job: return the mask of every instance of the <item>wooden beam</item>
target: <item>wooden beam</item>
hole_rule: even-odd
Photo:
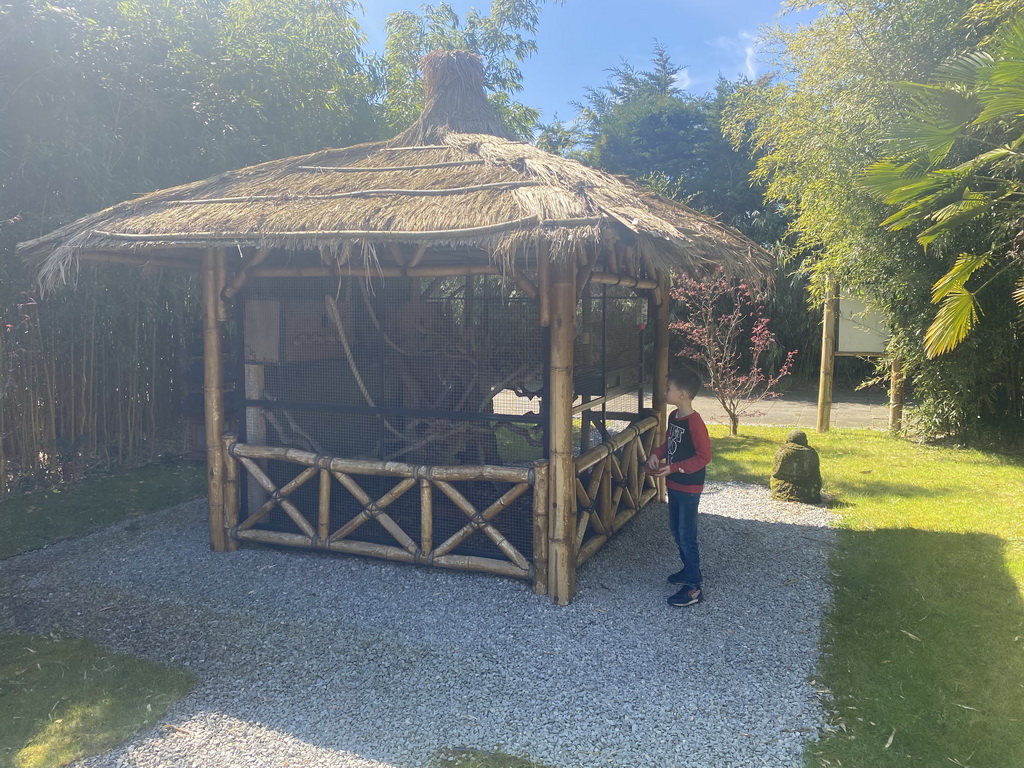
[[[817,433],[829,432],[831,409],[833,398],[833,386],[837,316],[838,293],[837,288],[831,279],[826,278],[827,282],[823,313],[822,347],[817,410]]]

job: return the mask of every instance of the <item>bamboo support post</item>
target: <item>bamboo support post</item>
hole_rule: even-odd
[[[550,285],[550,243],[543,238],[538,241],[537,248],[537,287],[539,299],[539,322],[542,327],[549,327],[551,322],[551,305],[552,301]]]
[[[652,393],[652,408],[658,423],[653,445],[664,445],[667,433],[667,421],[666,396],[669,361],[669,323],[670,303],[667,299],[668,293],[668,277],[663,274],[659,277],[658,286],[652,293],[651,302],[655,305],[649,308],[649,317],[654,317],[654,351]],[[659,499],[666,499],[667,489],[663,478],[658,478]]]
[[[230,303],[241,289],[243,288],[248,278],[249,272],[253,267],[257,266],[266,260],[273,251],[270,249],[259,249],[245,262],[230,282],[224,288],[221,293],[222,302]]]
[[[550,319],[549,466],[550,497],[549,592],[553,601],[566,606],[574,595],[576,586],[575,507],[575,470],[573,456],[572,422],[573,388],[573,339],[576,310],[575,265],[562,260],[551,265],[551,280],[540,296],[549,296]]]
[[[221,330],[218,318],[220,314],[220,296],[222,285],[218,283],[218,276],[223,277],[223,250],[210,248],[204,252],[202,276],[204,358],[204,394],[208,489],[208,520],[211,549],[218,552],[228,551],[228,539],[225,529],[224,502],[224,459],[222,451],[223,417],[223,356]]]
[[[433,554],[433,508],[432,483],[425,478],[420,478],[421,519],[420,524],[420,549],[421,557],[428,558]]]
[[[833,391],[833,384],[837,319],[836,312],[838,301],[838,293],[834,282],[828,280],[824,304],[823,319],[822,346],[817,413],[817,432],[822,433],[829,431]]]
[[[510,274],[517,286],[522,290],[525,295],[531,299],[536,299],[538,294],[538,288],[525,274],[518,270]]]
[[[546,595],[548,591],[548,511],[549,507],[548,494],[548,463],[542,460],[534,462],[533,469],[534,473],[533,506],[533,549],[534,571],[534,593],[540,595]]]
[[[317,540],[317,547],[325,547],[330,535],[331,512],[330,508],[331,494],[331,473],[326,469],[320,469],[319,486]]]
[[[223,501],[224,507],[225,551],[231,552],[237,550],[237,541],[232,537],[232,532],[238,524],[239,510],[239,473],[238,463],[232,459],[229,453],[229,447],[237,438],[233,435],[224,435],[223,441],[224,479]]]

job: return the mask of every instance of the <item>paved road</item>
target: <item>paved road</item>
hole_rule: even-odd
[[[799,389],[787,393],[778,399],[752,403],[748,412],[740,417],[740,424],[787,426],[795,428],[815,429],[817,421],[817,389]],[[882,392],[834,392],[830,423],[832,428],[866,428],[884,430],[888,429],[888,396]],[[695,398],[695,408],[700,412],[707,423],[728,424],[728,417],[718,401],[711,395],[704,393]]]

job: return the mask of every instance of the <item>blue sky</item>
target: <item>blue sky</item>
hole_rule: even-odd
[[[583,100],[585,88],[601,86],[609,79],[606,70],[625,60],[640,70],[648,67],[655,39],[666,47],[674,63],[687,68],[680,76],[680,85],[696,95],[712,90],[719,73],[732,80],[739,75],[758,76],[769,69],[755,45],[760,27],[778,22],[788,26],[811,18],[808,13],[779,17],[780,0],[566,0],[564,5],[543,7],[537,37],[538,53],[522,64],[524,90],[517,99],[542,111],[542,122],[551,121],[555,115],[569,121],[576,113],[569,103]],[[363,0],[365,15],[359,21],[369,39],[368,50],[382,51],[384,41],[383,20],[394,11],[419,8],[419,0]],[[449,0],[460,15],[472,6],[487,11],[490,0]]]

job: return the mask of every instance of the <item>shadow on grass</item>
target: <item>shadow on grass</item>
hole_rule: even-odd
[[[865,532],[838,530],[833,559],[835,589],[833,610],[825,624],[823,671],[833,693],[835,733],[809,748],[814,765],[927,766],[954,764],[976,768],[1024,765],[1024,604],[1006,563],[1006,541],[993,535],[944,533],[909,529],[884,529]]]

